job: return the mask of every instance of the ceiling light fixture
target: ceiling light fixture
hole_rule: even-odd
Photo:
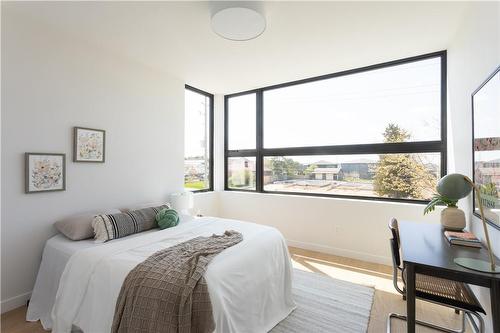
[[[238,3],[238,6],[234,7],[228,7],[216,10],[212,16],[211,22],[212,30],[220,36],[226,39],[236,41],[245,41],[253,39],[262,34],[266,28],[266,21],[264,15],[256,8],[249,8],[241,6],[245,3]]]

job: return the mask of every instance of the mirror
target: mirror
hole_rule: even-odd
[[[480,186],[481,194],[481,200],[483,204],[485,217],[488,223],[496,228],[500,229],[500,67],[498,67],[494,73],[488,77],[472,95],[473,129],[473,178],[475,183]],[[478,205],[474,196],[473,212],[476,216],[480,217]]]

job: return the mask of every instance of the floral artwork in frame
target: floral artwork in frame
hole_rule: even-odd
[[[87,162],[104,163],[105,159],[105,131],[103,130],[86,128],[78,127],[74,127],[74,143],[73,162]]]
[[[25,193],[34,193],[52,191],[64,191],[66,188],[66,183],[65,164],[66,154],[38,153],[25,153]]]

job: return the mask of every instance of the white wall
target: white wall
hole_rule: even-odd
[[[239,219],[274,226],[282,232],[290,245],[323,252],[380,263],[391,264],[389,241],[390,234],[387,225],[392,217],[396,217],[400,220],[428,222],[437,222],[439,213],[423,216],[423,205],[412,204],[316,197],[236,192],[220,192],[220,200],[219,212],[222,217]]]
[[[193,214],[201,214],[204,216],[219,216],[219,193],[214,191],[209,192],[194,193],[194,207],[190,213]]]
[[[40,260],[44,243],[55,232],[51,225],[54,221],[67,215],[90,210],[164,200],[170,192],[182,189],[183,167],[184,82],[95,48],[91,45],[17,14],[11,5],[3,3],[2,8],[2,55],[1,179],[2,183],[1,242],[1,298],[3,311],[23,304],[32,289]],[[67,190],[63,192],[24,194],[24,152],[54,152],[67,154]],[[81,126],[105,129],[107,134],[106,151],[106,162],[102,164],[72,163],[72,126]]]
[[[472,128],[471,94],[500,64],[500,3],[496,2],[471,5],[459,29],[448,50],[448,65],[450,120],[452,131],[450,137],[450,146],[453,158],[450,162],[452,170],[472,177],[472,154],[471,150]],[[479,219],[471,216],[472,198],[461,201],[461,207],[466,210],[469,218],[469,226],[474,233],[484,239],[483,227]],[[500,231],[488,226],[493,249],[496,255],[500,258]],[[481,288],[475,288],[482,304],[490,314],[490,305],[489,290]],[[486,317],[488,328],[486,332],[492,331],[491,315]]]

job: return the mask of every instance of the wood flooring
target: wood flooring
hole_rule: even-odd
[[[368,333],[381,333],[386,331],[387,316],[391,312],[396,312],[402,314],[406,313],[405,303],[400,295],[395,290],[392,284],[392,268],[388,266],[306,250],[291,247],[290,252],[294,267],[305,270],[327,275],[334,278],[364,285],[373,286],[376,290],[368,329]],[[429,303],[417,300],[417,318],[454,328],[460,327],[460,316],[455,314],[453,310]],[[1,333],[34,333],[45,332],[39,323],[25,322],[26,307],[24,306],[1,315]],[[393,320],[393,333],[405,332],[406,327],[404,322],[397,320]],[[425,328],[417,327],[418,333],[436,332]],[[466,332],[472,332],[469,326]]]

